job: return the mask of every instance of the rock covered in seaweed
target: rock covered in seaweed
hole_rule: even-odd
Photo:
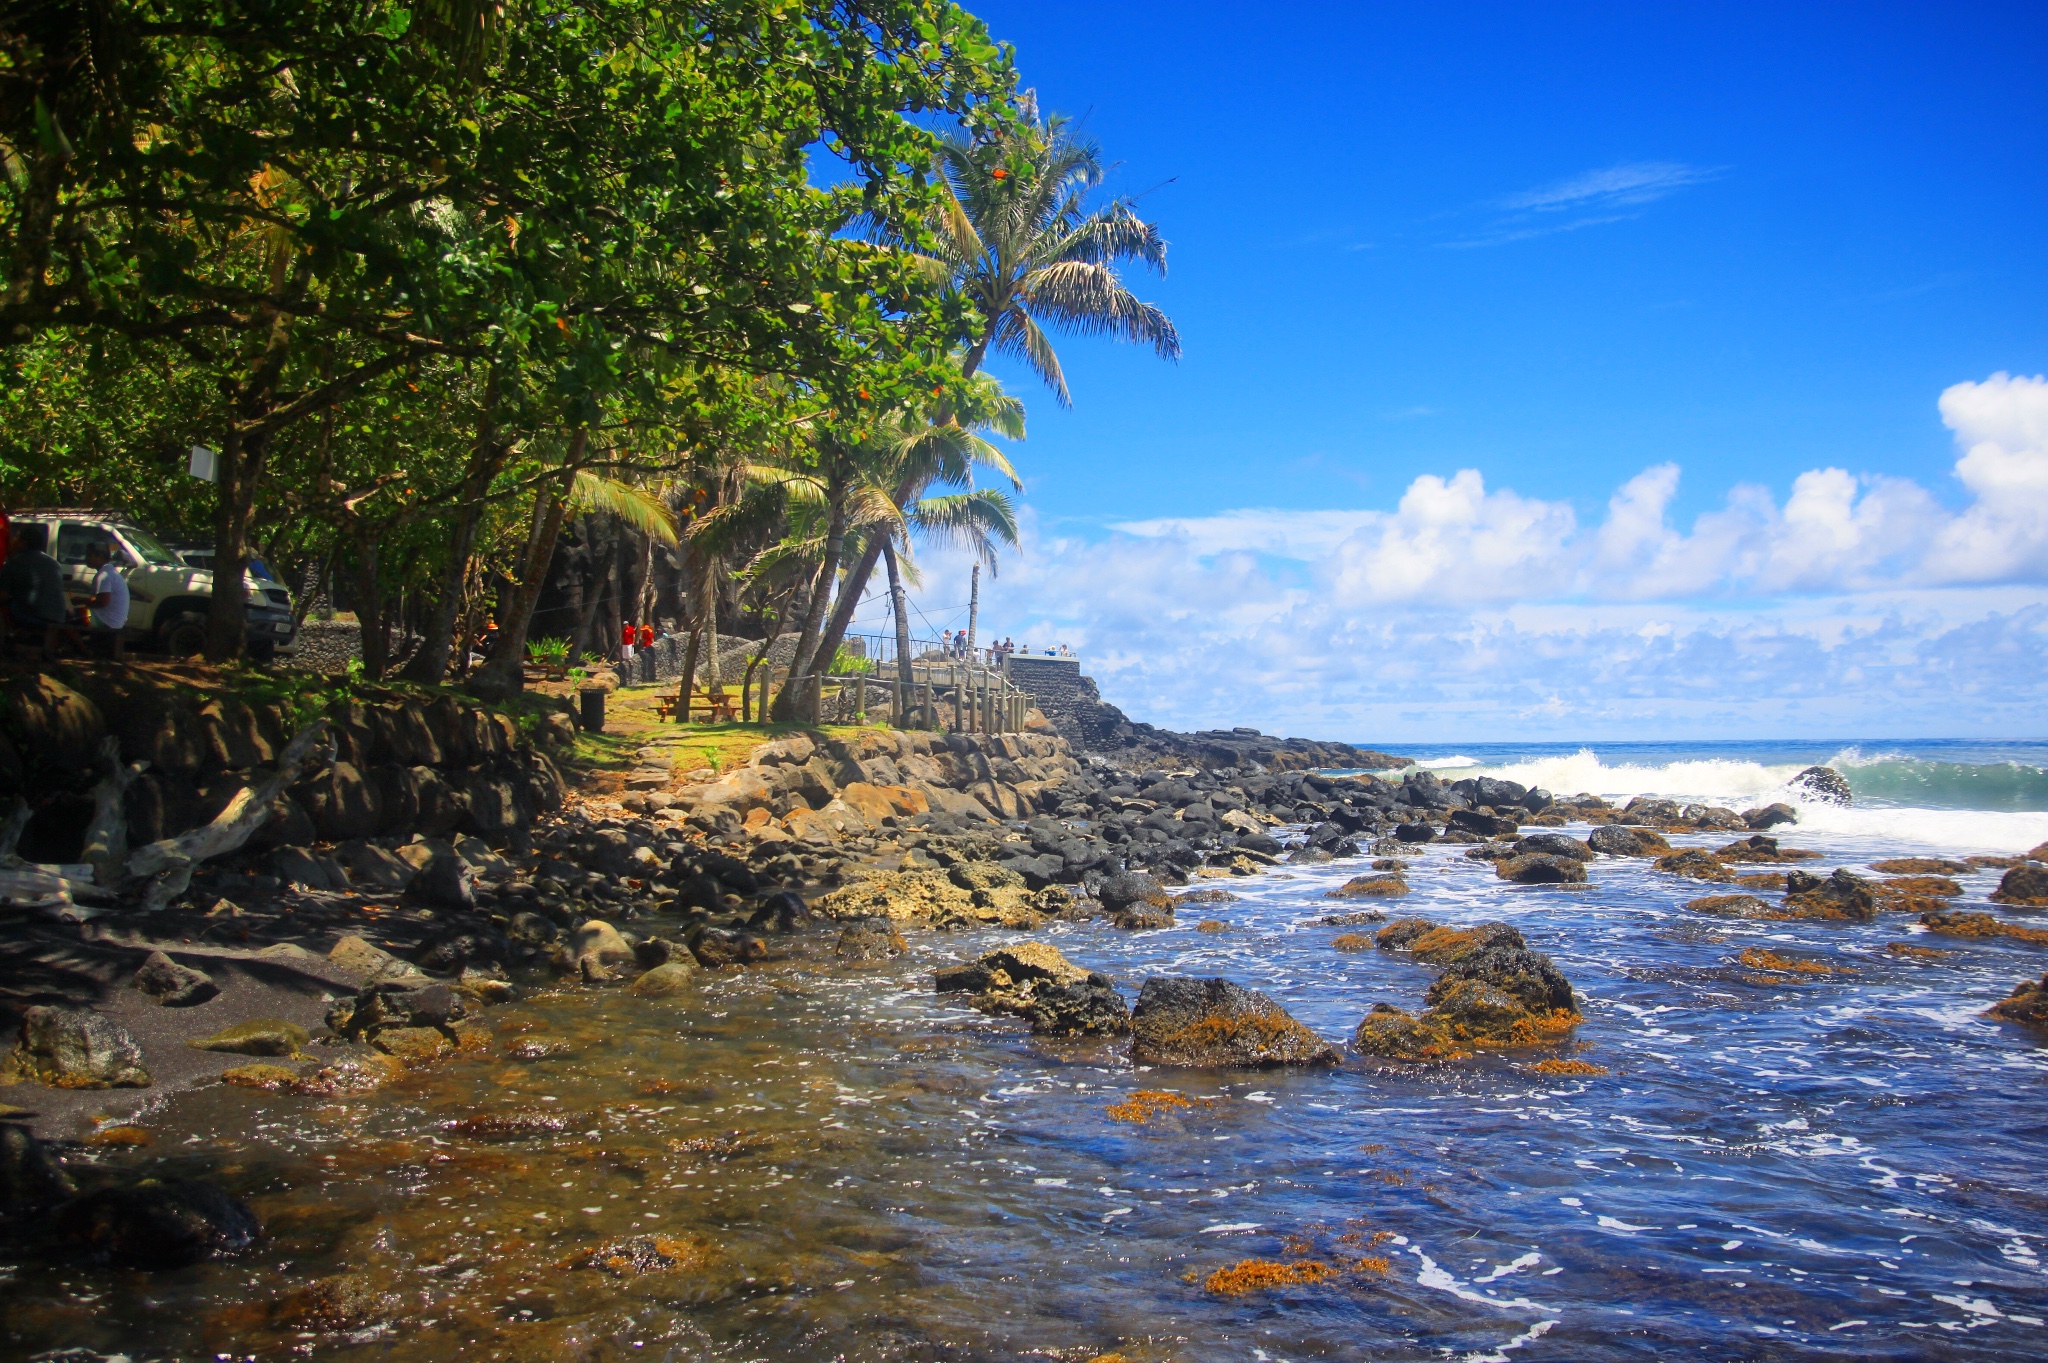
[[[1205,979],[1155,975],[1144,982],[1131,1022],[1133,1035],[1132,1058],[1139,1063],[1211,1068],[1340,1063],[1339,1051],[1297,1021],[1269,997],[1219,978]]]
[[[1460,1059],[1482,1049],[1509,1049],[1560,1042],[1580,1020],[1570,983],[1545,954],[1529,949],[1518,930],[1502,922],[1482,923],[1470,928],[1451,928],[1423,919],[1406,919],[1390,925],[1377,935],[1380,949],[1409,952],[1416,959],[1443,969],[1425,996],[1426,1010],[1418,1017],[1386,1003],[1377,1005],[1358,1025],[1352,1042],[1356,1051],[1405,1064]]]
[[[1587,840],[1590,850],[1604,855],[1620,857],[1662,856],[1670,851],[1670,844],[1662,835],[1647,829],[1629,827],[1617,824],[1607,824],[1593,830]]]
[[[1588,878],[1584,863],[1576,857],[1542,852],[1529,852],[1494,862],[1495,873],[1498,878],[1520,884],[1584,884]]]
[[[1041,942],[1024,942],[994,950],[967,964],[942,968],[935,977],[938,992],[974,992],[973,1005],[984,1012],[1020,1016],[1031,1023],[1033,1034],[1066,1036],[1089,1035],[1120,1035],[1130,1028],[1130,1011],[1108,977],[1071,964],[1057,949]]]
[[[157,1269],[178,1267],[248,1248],[256,1242],[261,1228],[248,1206],[212,1184],[196,1180],[152,1179],[128,1186],[102,1189],[70,1203],[59,1212],[56,1223],[59,1235],[89,1255],[122,1266]]]
[[[2007,870],[2002,877],[1999,886],[1990,896],[1993,901],[2010,905],[2032,907],[2048,907],[2048,867],[2029,860]]]
[[[2040,981],[2023,980],[2015,988],[2012,994],[1987,1010],[1987,1015],[2008,1021],[2036,1027],[2048,1028],[2048,974],[2044,974]]]

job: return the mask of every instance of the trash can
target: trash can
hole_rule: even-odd
[[[589,687],[579,690],[580,714],[580,726],[587,733],[597,733],[603,730],[605,715],[605,690],[600,687]]]

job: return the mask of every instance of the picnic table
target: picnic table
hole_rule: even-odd
[[[739,702],[737,696],[721,688],[715,691],[696,690],[692,693],[689,706],[692,713],[700,709],[706,711],[706,722],[731,722],[736,719]],[[676,694],[658,696],[655,703],[659,719],[666,721],[675,714],[680,698],[679,690]]]

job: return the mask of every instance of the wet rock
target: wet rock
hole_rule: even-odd
[[[1332,940],[1331,945],[1334,950],[1349,952],[1360,952],[1373,949],[1375,945],[1374,939],[1366,934],[1350,933],[1341,935]]]
[[[1471,833],[1488,838],[1513,837],[1519,828],[1514,819],[1467,809],[1453,811],[1446,824],[1449,828],[1456,831]]]
[[[1435,839],[1436,831],[1432,825],[1421,821],[1399,823],[1394,830],[1394,837],[1397,842],[1403,844],[1417,844],[1426,843]]]
[[[1767,919],[1776,916],[1775,908],[1764,899],[1748,894],[1722,894],[1702,897],[1686,903],[1686,908],[1690,911],[1725,917]]]
[[[270,1313],[272,1322],[277,1328],[299,1332],[336,1333],[356,1330],[374,1323],[382,1308],[381,1300],[363,1277],[350,1273],[317,1280],[274,1303]]]
[[[892,959],[908,950],[907,942],[888,919],[879,917],[851,923],[844,927],[835,948],[835,954],[844,960],[856,962],[874,962]]]
[[[355,976],[364,985],[387,981],[396,982],[412,981],[424,983],[426,976],[413,964],[403,960],[357,936],[349,935],[339,939],[328,955],[329,963]]]
[[[1351,926],[1363,924],[1384,922],[1387,916],[1379,910],[1363,910],[1337,914],[1325,915],[1310,921],[1313,926]]]
[[[1965,862],[1935,857],[1905,857],[1882,860],[1871,863],[1873,869],[1883,874],[1893,876],[1939,875],[1944,876],[1968,875],[1976,868]]]
[[[1332,1064],[1341,1061],[1337,1050],[1294,1019],[1263,993],[1248,990],[1222,979],[1155,976],[1145,981],[1132,1017],[1133,1059],[1139,1063],[1203,1067],[1260,1067],[1291,1064]]]
[[[1767,806],[1747,810],[1741,816],[1745,826],[1760,831],[1766,831],[1775,826],[1797,823],[1797,813],[1791,806],[1781,803],[1774,803]]]
[[[442,1128],[451,1134],[468,1139],[493,1143],[502,1143],[536,1138],[559,1134],[568,1129],[569,1123],[566,1114],[540,1110],[526,1110],[490,1113],[448,1122]]]
[[[1588,878],[1584,863],[1576,857],[1543,853],[1530,853],[1512,857],[1495,863],[1495,873],[1498,878],[1521,884],[1570,884],[1585,883]]]
[[[2010,997],[1993,1004],[1986,1015],[2006,1021],[2037,1027],[2048,1027],[2048,974],[2039,981],[2024,980],[2017,985]]]
[[[633,944],[634,959],[644,970],[651,970],[671,963],[686,962],[693,967],[697,965],[696,957],[686,943],[666,939],[657,936],[644,939]]]
[[[2048,945],[2048,930],[2033,928],[2002,921],[1987,913],[1956,911],[1934,911],[1921,915],[1920,922],[1931,931],[1952,935],[1982,938],[2005,938],[2037,946]]]
[[[1325,895],[1331,898],[1371,897],[1397,897],[1410,893],[1410,886],[1400,875],[1389,873],[1377,873],[1370,875],[1357,877]]]
[[[1777,840],[1761,833],[1716,849],[1715,855],[1725,862],[1738,863],[1782,863],[1818,859],[1819,853],[1801,849],[1781,847]]]
[[[1604,855],[1620,857],[1639,857],[1662,856],[1670,852],[1670,843],[1659,834],[1647,829],[1611,824],[1607,824],[1593,830],[1586,841],[1590,849]]]
[[[554,943],[559,935],[559,929],[553,921],[542,915],[530,910],[522,910],[513,914],[507,924],[506,932],[509,940],[523,947],[532,948],[545,947]]]
[[[569,960],[586,981],[594,982],[613,978],[614,968],[634,962],[633,948],[610,923],[597,919],[591,919],[582,924],[571,936],[568,948]]]
[[[658,1272],[699,1272],[715,1262],[716,1251],[710,1242],[694,1236],[674,1236],[650,1234],[609,1241],[568,1261],[575,1267],[600,1269],[617,1277],[635,1277]]]
[[[222,1072],[221,1079],[226,1084],[269,1092],[289,1091],[296,1088],[299,1078],[297,1072],[289,1068],[273,1064],[256,1063],[232,1067]]]
[[[1655,863],[1656,869],[1666,873],[1694,879],[1722,882],[1732,882],[1735,873],[1712,852],[1697,848],[1687,848],[1661,857]]]
[[[17,1215],[47,1208],[75,1194],[75,1185],[57,1157],[23,1125],[0,1124],[0,1214]]]
[[[699,967],[693,957],[687,965],[680,960],[657,966],[639,976],[629,987],[628,992],[638,997],[649,998],[665,998],[688,992]]]
[[[305,1029],[287,1021],[271,1018],[249,1020],[230,1026],[208,1037],[190,1040],[186,1044],[197,1050],[254,1056],[300,1057],[310,1037]]]
[[[1795,871],[1787,874],[1785,907],[1802,917],[1864,921],[1875,918],[1877,910],[1876,899],[1870,882],[1843,869],[1838,869],[1824,881],[1807,873]]]
[[[1993,901],[2011,905],[2033,907],[2048,907],[2048,866],[2029,861],[2005,871],[1998,888],[1989,896]]]
[[[1848,782],[1839,772],[1828,766],[1810,766],[1787,781],[1787,788],[1796,792],[1805,800],[1815,803],[1848,806],[1853,802],[1853,794]]]
[[[1196,923],[1196,931],[1201,933],[1210,934],[1222,933],[1228,930],[1229,925],[1221,920],[1207,919]]]
[[[1177,924],[1171,909],[1162,909],[1149,904],[1138,903],[1107,914],[1108,920],[1116,927],[1127,930],[1153,930],[1171,928]]]
[[[56,1225],[60,1237],[92,1257],[124,1267],[159,1269],[180,1267],[254,1246],[261,1232],[256,1216],[246,1205],[211,1183],[180,1179],[150,1180],[128,1186],[104,1189],[74,1201],[58,1214]]]
[[[408,1064],[420,1064],[439,1059],[453,1052],[455,1044],[445,1033],[435,1027],[388,1027],[377,1032],[370,1042],[380,1051]]]
[[[1161,911],[1171,920],[1173,902],[1163,886],[1151,875],[1138,871],[1122,871],[1105,879],[1097,889],[1096,896],[1106,911],[1113,915],[1140,906]]]
[[[131,985],[166,1007],[188,1007],[203,1003],[217,996],[220,989],[207,974],[195,968],[179,964],[161,950],[150,954],[131,981]]]
[[[153,1082],[143,1064],[140,1048],[126,1030],[99,1013],[37,1005],[24,1009],[16,1048],[0,1061],[0,1082],[30,1081],[57,1088],[82,1089],[149,1086]]]
[[[1687,822],[1683,808],[1673,801],[1647,796],[1638,796],[1630,801],[1623,811],[1623,821],[1630,824],[1670,827],[1681,825]]]
[[[728,929],[708,928],[692,937],[689,945],[701,965],[713,967],[747,964],[766,959],[769,953],[765,942],[759,937]]]
[[[1335,859],[1330,852],[1319,847],[1305,845],[1295,849],[1287,855],[1286,860],[1289,864],[1319,864],[1331,862]]]
[[[384,1030],[396,1028],[444,1028],[468,1015],[468,1005],[458,991],[442,983],[413,988],[397,982],[383,982],[366,987],[355,998],[338,1003],[327,1015],[327,1026],[338,1035],[348,1039],[374,1038]]]
[[[1562,833],[1546,832],[1521,837],[1512,846],[1514,856],[1536,854],[1567,857],[1588,863],[1596,859],[1596,851],[1587,844]]]
[[[1176,905],[1224,903],[1235,902],[1241,897],[1223,888],[1203,888],[1182,893],[1174,898]]]
[[[812,915],[803,898],[793,891],[783,890],[769,895],[747,921],[752,930],[780,933],[794,932],[811,920]]]
[[[1130,1009],[1107,976],[1090,971],[1084,980],[1041,983],[1033,991],[1023,1014],[1035,1035],[1070,1037],[1121,1035],[1130,1029]]]
[[[1387,1004],[1376,1005],[1354,1032],[1353,1045],[1361,1053],[1401,1063],[1424,1063],[1460,1059],[1482,1049],[1511,1049],[1560,1042],[1580,1020],[1570,984],[1545,954],[1529,949],[1517,929],[1505,923],[1483,923],[1464,930],[1415,919],[1392,924],[1377,936],[1382,949],[1411,951],[1417,959],[1444,968],[1425,996],[1426,1010],[1418,1017]]]

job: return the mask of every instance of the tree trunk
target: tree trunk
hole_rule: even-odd
[[[834,477],[829,487],[830,511],[823,560],[818,571],[799,635],[790,673],[792,679],[809,676],[815,668],[823,618],[836,579],[846,531],[848,489],[843,479]],[[794,693],[808,691],[807,686],[788,687],[778,696],[774,709],[775,718],[783,720],[794,719],[801,697]]]
[[[716,560],[707,553],[703,566],[701,592],[701,623],[706,642],[706,672],[705,691],[716,692],[723,688],[719,657],[719,638],[717,626]]]
[[[499,437],[497,417],[501,383],[499,370],[494,364],[487,377],[478,428],[455,502],[449,546],[440,581],[440,592],[428,615],[421,646],[401,673],[405,679],[428,684],[439,683],[448,672],[465,594],[470,562],[485,509],[484,498],[509,454],[510,446]]]
[[[885,541],[883,548],[886,565],[897,644],[899,680],[904,689],[904,699],[907,707],[914,682],[907,605],[898,562],[892,545]]]
[[[360,654],[364,673],[371,680],[381,680],[388,664],[389,634],[379,579],[379,548],[374,538],[359,525],[352,528],[355,589],[360,638]]]
[[[675,722],[681,724],[688,723],[690,702],[693,691],[702,630],[692,627],[688,633],[682,671],[679,683]]]
[[[973,566],[971,574],[970,611],[967,629],[967,642],[966,649],[968,660],[973,662],[977,643],[980,565],[977,561]]]
[[[509,609],[500,623],[498,642],[490,660],[477,673],[469,689],[485,700],[503,700],[522,691],[524,658],[528,629],[568,508],[570,491],[588,447],[588,428],[579,428],[573,437],[565,464],[556,481],[543,485],[537,497],[521,578],[513,590]]]

